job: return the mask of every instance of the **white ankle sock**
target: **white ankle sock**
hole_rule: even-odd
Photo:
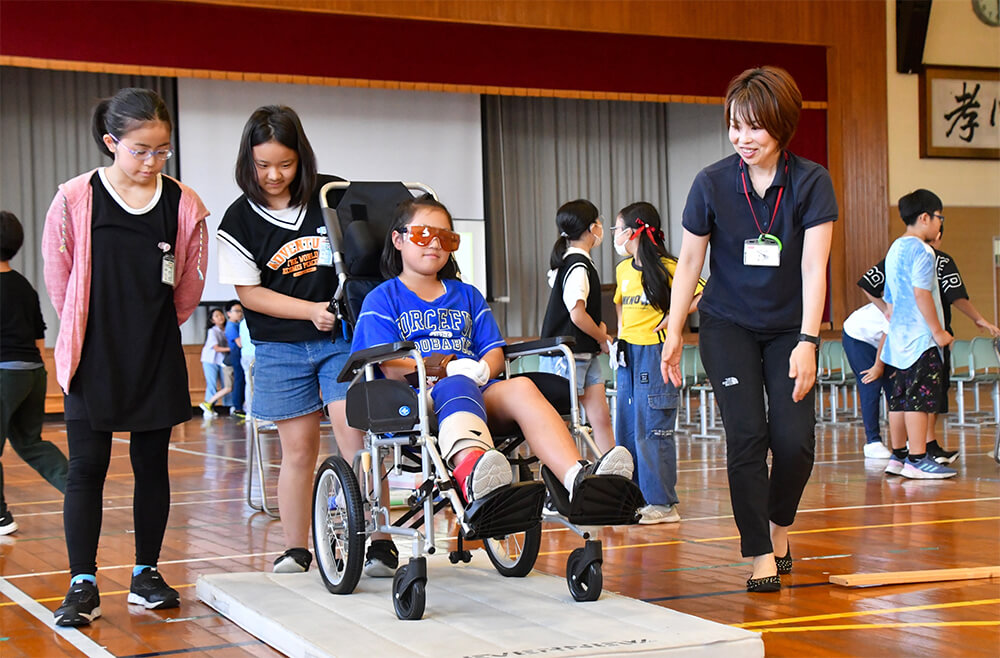
[[[563,483],[569,494],[570,501],[571,500],[574,492],[574,486],[577,475],[584,466],[578,461],[568,469],[563,479]]]

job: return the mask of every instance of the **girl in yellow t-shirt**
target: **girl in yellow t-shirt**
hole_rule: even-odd
[[[676,485],[677,475],[674,433],[678,393],[672,384],[664,383],[659,366],[670,301],[670,284],[676,263],[665,247],[660,215],[655,207],[646,202],[637,202],[624,207],[616,217],[614,247],[618,255],[629,256],[616,267],[616,287],[614,299],[618,316],[618,340],[613,358],[617,364],[617,406],[616,443],[630,450],[636,465],[635,478],[647,502],[639,522],[645,524],[678,522]],[[695,310],[701,290],[699,286],[689,312]]]

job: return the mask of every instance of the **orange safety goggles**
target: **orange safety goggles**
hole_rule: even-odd
[[[398,232],[408,234],[411,242],[422,247],[426,247],[430,245],[435,238],[437,238],[441,248],[445,251],[452,252],[458,249],[460,242],[460,235],[453,231],[446,229],[435,227],[419,225],[413,225],[401,228]]]

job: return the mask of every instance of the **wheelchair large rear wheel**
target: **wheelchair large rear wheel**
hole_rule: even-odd
[[[483,545],[488,557],[498,572],[505,577],[523,577],[530,573],[534,566],[539,552],[542,533],[540,522],[523,532],[514,533],[501,537],[483,539]]]
[[[318,470],[313,490],[313,540],[317,562],[324,584],[332,594],[349,594],[355,589],[362,572],[364,556],[365,530],[363,507],[359,485],[354,472],[344,459],[338,456],[331,456],[325,460]]]

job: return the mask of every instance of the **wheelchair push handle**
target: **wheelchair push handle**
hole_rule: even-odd
[[[555,337],[547,338],[505,345],[503,349],[504,356],[511,359],[523,356],[539,354],[552,354],[561,352],[560,346],[565,345],[571,349],[575,344],[575,338],[570,336],[559,336]]]

